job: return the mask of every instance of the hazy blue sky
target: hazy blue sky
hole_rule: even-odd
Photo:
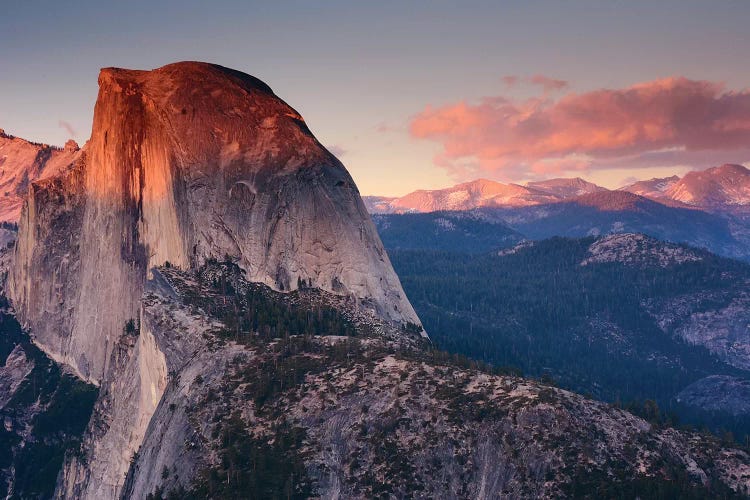
[[[727,161],[746,162],[750,156],[741,144],[750,115],[746,92],[750,79],[747,51],[750,46],[750,1],[609,2],[441,2],[366,2],[130,1],[3,1],[0,16],[0,129],[28,139],[61,145],[69,136],[68,123],[80,144],[89,136],[99,68],[109,66],[148,69],[181,60],[204,60],[239,69],[261,78],[302,114],[319,140],[336,151],[355,178],[363,194],[402,194],[414,189],[442,187],[476,175],[515,182],[542,176],[577,174],[613,187],[629,176],[644,177]],[[685,77],[688,82],[673,80],[658,85],[661,98],[653,98],[654,84],[638,91],[637,112],[630,113],[632,92],[606,94],[621,122],[602,125],[608,136],[600,142],[560,139],[560,120],[578,116],[580,107],[598,101],[597,88],[617,90],[669,77]],[[730,142],[713,129],[666,134],[654,133],[653,127],[672,130],[691,104],[681,99],[678,114],[670,97],[687,93],[710,107],[716,122],[737,124]],[[647,116],[650,126],[635,132],[631,123],[662,102],[666,111]],[[534,75],[568,82],[555,88],[532,84]],[[589,138],[606,117],[596,116],[579,129]],[[532,133],[524,119],[532,113],[537,118]],[[688,85],[696,80],[725,85],[718,87]],[[718,134],[708,146],[696,138]],[[513,123],[509,122],[506,102],[512,103]],[[672,154],[688,148],[692,155]],[[618,136],[617,147],[606,141]]]

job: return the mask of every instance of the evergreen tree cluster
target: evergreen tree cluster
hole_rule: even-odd
[[[187,302],[197,306],[224,323],[227,337],[239,342],[249,343],[258,340],[265,341],[290,335],[316,335],[353,336],[357,333],[354,325],[337,309],[314,300],[297,300],[302,293],[312,297],[321,291],[305,288],[287,294],[277,292],[262,284],[243,282],[240,287],[233,277],[241,271],[235,264],[210,262],[206,265],[214,272],[210,273],[210,287],[213,294],[209,296],[197,294],[186,298]],[[201,274],[205,277],[209,275],[204,267]]]

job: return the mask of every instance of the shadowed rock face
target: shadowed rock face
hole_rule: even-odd
[[[91,139],[82,150],[74,167],[62,175],[32,186],[21,217],[15,268],[10,279],[10,293],[21,320],[28,325],[39,343],[51,356],[72,366],[88,379],[98,381],[106,374],[108,356],[128,319],[138,317],[143,284],[151,267],[167,262],[183,268],[195,267],[210,258],[234,257],[250,278],[282,291],[296,289],[301,280],[325,290],[354,296],[384,319],[400,323],[420,323],[406,298],[352,180],[342,164],[313,137],[300,115],[257,79],[234,70],[204,63],[182,62],[147,72],[110,68],[101,70]]]

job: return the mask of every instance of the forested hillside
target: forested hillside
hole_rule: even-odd
[[[372,215],[383,244],[389,249],[406,250],[441,250],[472,253],[489,251],[493,249],[513,246],[524,239],[525,237],[502,222],[479,212],[434,212],[396,215]]]
[[[744,431],[744,417],[725,418],[721,415],[696,415],[697,410],[680,407],[674,398],[684,387],[707,376],[721,374],[745,379],[749,373],[727,362],[726,356],[685,340],[664,326],[665,313],[653,304],[669,304],[676,298],[690,297],[694,313],[721,310],[743,293],[750,276],[750,266],[702,251],[673,245],[662,249],[671,259],[653,259],[661,243],[651,239],[648,258],[627,262],[619,253],[592,260],[591,247],[597,240],[592,237],[580,239],[555,238],[503,251],[474,255],[433,251],[393,251],[389,253],[406,291],[430,335],[440,348],[498,365],[518,367],[525,375],[554,379],[561,386],[611,402],[656,401],[663,411],[675,411],[686,419]]]

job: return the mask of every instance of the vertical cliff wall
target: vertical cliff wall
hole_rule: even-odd
[[[60,498],[81,499],[103,499],[118,498],[131,462],[140,447],[155,410],[161,399],[167,383],[167,367],[165,357],[148,328],[141,328],[139,333],[134,331],[122,336],[114,346],[109,362],[109,374],[103,381],[91,421],[83,440],[83,454],[69,454],[60,476],[56,495]]]
[[[29,327],[38,344],[54,357],[70,365],[88,380],[99,381],[105,376],[111,352],[127,321],[138,316],[142,289],[149,267],[167,262],[183,268],[200,266],[206,259],[232,257],[252,279],[284,291],[296,288],[301,281],[340,294],[351,294],[382,317],[398,323],[420,323],[402,289],[353,182],[343,165],[315,139],[300,116],[260,81],[248,75],[215,65],[190,62],[173,64],[150,72],[108,68],[101,71],[92,134],[71,172],[32,186],[22,213],[15,267],[10,278],[10,294],[20,319]]]

